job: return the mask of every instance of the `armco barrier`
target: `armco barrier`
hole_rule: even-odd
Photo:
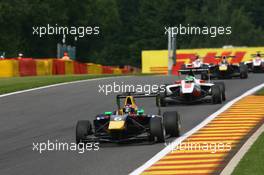
[[[25,59],[21,60],[18,60],[19,68],[19,75],[22,76],[33,76],[37,75],[36,66],[36,61],[31,59]]]
[[[17,60],[13,60],[9,59],[11,60],[0,60],[0,77],[14,77],[19,76],[18,60],[17,62]]]
[[[43,60],[40,59],[36,60],[36,64],[37,74],[38,76],[51,75],[52,75],[52,60],[47,59]]]
[[[64,75],[65,73],[65,64],[63,60],[56,60],[54,59],[52,63],[52,74],[55,75]]]

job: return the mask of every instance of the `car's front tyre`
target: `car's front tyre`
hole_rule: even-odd
[[[164,127],[165,125],[166,134],[168,134],[172,137],[179,137],[180,135],[180,116],[177,111],[173,111],[169,112],[164,112],[163,117]]]
[[[219,86],[221,91],[222,99],[224,102],[226,99],[225,90],[225,86],[224,82],[214,82],[216,83],[214,84]]]
[[[82,139],[83,141],[86,137],[86,136],[91,134],[92,132],[92,127],[90,121],[86,120],[81,120],[77,122],[76,129],[76,144],[82,143]]]
[[[241,79],[245,79],[248,78],[248,69],[246,65],[242,64],[240,66],[240,77]]]
[[[151,117],[150,124],[150,138],[154,140],[154,141],[156,140],[158,142],[164,142],[165,140],[165,135],[164,130],[165,132],[162,122],[162,118],[160,117],[153,117],[152,119]]]
[[[213,85],[211,89],[212,93],[212,103],[215,104],[221,104],[222,102],[222,96],[220,87],[217,85]]]

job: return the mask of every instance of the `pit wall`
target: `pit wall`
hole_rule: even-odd
[[[81,74],[124,74],[135,73],[139,71],[138,69],[130,66],[125,66],[122,68],[111,66],[104,66],[99,64],[89,63],[82,63],[74,61],[69,60],[47,59],[40,59],[26,58],[21,59],[0,59],[0,76],[5,78],[10,77],[39,76],[58,75]]]
[[[256,52],[264,52],[264,47],[239,47],[237,48],[229,48],[225,49],[221,48],[217,48],[195,49],[183,49],[177,50],[176,59],[176,65],[173,66],[172,72],[173,74],[177,74],[178,70],[181,68],[182,64],[191,63],[194,59],[196,54],[197,54],[201,57],[203,57],[203,62],[208,63],[218,63],[220,59],[216,59],[215,56],[236,56],[233,58],[229,58],[230,63],[237,63],[246,61],[252,59],[251,54],[256,54]],[[147,51],[142,51],[142,73],[168,74],[168,50],[149,50]]]

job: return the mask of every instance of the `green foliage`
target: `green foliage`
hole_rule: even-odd
[[[180,24],[194,26],[232,26],[232,35],[223,35],[213,38],[209,36],[197,36],[193,35],[185,36],[179,36],[177,39],[177,48],[184,48],[221,47],[225,45],[248,46],[258,46],[263,45],[264,15],[264,1],[260,0],[253,1],[249,0],[239,1],[241,0],[198,0],[194,1],[190,0],[157,0],[153,1],[149,0],[70,0],[66,1],[62,0],[11,0],[9,1],[0,1],[0,51],[6,51],[8,57],[13,57],[17,56],[18,52],[23,52],[26,57],[56,57],[56,44],[62,40],[62,36],[45,36],[41,38],[32,35],[33,30],[32,26],[45,26],[48,24],[53,25],[57,24],[61,26],[100,26],[100,36],[87,36],[79,39],[76,43],[73,36],[67,36],[66,42],[77,46],[77,55],[78,59],[83,61],[100,63],[110,65],[123,65],[130,64],[140,66],[141,50],[167,49],[167,38],[164,34],[165,31],[164,26],[177,26]]]

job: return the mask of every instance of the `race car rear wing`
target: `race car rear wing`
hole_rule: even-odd
[[[188,68],[190,69],[185,69],[177,71],[179,72],[179,73],[184,75],[187,74],[195,76],[193,75],[197,74],[201,74],[203,72],[209,72],[209,69],[199,68]]]
[[[215,56],[215,58],[224,58],[222,57],[231,58],[235,58],[237,56],[225,55],[218,55],[220,56]]]
[[[251,54],[252,57],[257,57],[257,54]],[[264,54],[262,53],[258,55],[260,55],[260,57],[264,57]]]
[[[129,96],[131,96],[133,98],[156,98],[156,106],[158,107],[158,111],[159,115],[161,114],[160,105],[161,107],[160,100],[160,94],[158,93],[152,93],[148,94],[142,93],[130,92],[127,92],[120,94],[116,96],[116,102],[119,110],[120,108],[121,110],[121,99],[124,99],[128,97]]]

